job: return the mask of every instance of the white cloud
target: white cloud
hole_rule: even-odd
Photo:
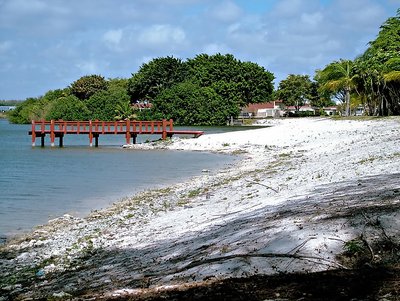
[[[77,63],[76,66],[80,71],[80,73],[85,75],[96,74],[98,73],[100,69],[97,63],[93,61],[85,61],[83,62]]]
[[[155,46],[176,44],[180,44],[184,42],[186,37],[184,30],[179,27],[175,26],[167,25],[154,25],[150,27],[143,30],[140,34],[138,38],[139,43],[145,46]]]
[[[355,28],[358,32],[369,31],[372,29],[378,29],[381,24],[385,19],[384,15],[385,15],[384,7],[378,1],[364,0],[354,0],[350,1],[346,0],[336,0],[333,5],[334,11],[341,11],[341,14],[336,17],[340,20],[343,27],[348,29]]]
[[[211,55],[218,53],[225,54],[227,53],[231,53],[231,50],[233,49],[229,49],[226,45],[217,43],[211,43],[206,45],[205,45],[202,50],[202,53],[205,53]]]
[[[112,44],[116,46],[117,46],[120,44],[123,34],[123,33],[122,29],[119,29],[115,30],[109,30],[104,33],[103,38],[104,41]]]
[[[241,8],[233,2],[231,1],[224,1],[224,2],[213,7],[211,12],[210,13],[211,16],[220,21],[225,22],[233,22],[235,21],[241,16],[242,12]]]

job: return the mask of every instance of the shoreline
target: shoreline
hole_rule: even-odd
[[[199,174],[203,168],[212,169],[224,164],[225,160],[219,156],[205,153],[170,151],[133,151],[122,150],[118,136],[104,136],[103,143],[100,148],[94,149],[82,144],[78,137],[71,137],[70,143],[63,149],[53,149],[49,147],[31,149],[30,145],[26,143],[26,126],[9,124],[6,120],[1,123],[1,139],[3,147],[3,163],[4,171],[0,180],[5,185],[0,203],[2,210],[0,221],[0,237],[9,237],[26,232],[31,232],[34,226],[46,223],[48,220],[67,213],[75,216],[84,217],[93,210],[107,207],[118,200],[142,190],[184,180],[188,177]],[[26,165],[25,159],[32,162]],[[227,162],[234,158],[227,157]]]
[[[272,127],[229,133],[207,135],[194,139],[174,139],[166,143],[155,143],[133,147],[199,151],[210,151],[242,155],[243,159],[230,167],[214,173],[206,172],[185,182],[141,193],[117,203],[107,209],[96,211],[83,218],[64,215],[35,230],[28,235],[10,241],[0,247],[0,273],[6,275],[0,284],[0,292],[6,291],[12,296],[35,298],[63,293],[73,296],[133,296],[145,288],[154,288],[193,282],[259,275],[272,275],[283,272],[313,272],[346,267],[335,257],[343,252],[343,244],[361,234],[366,223],[363,214],[371,218],[379,218],[388,236],[394,238],[400,229],[399,218],[400,194],[399,190],[400,151],[396,142],[400,137],[400,118],[393,118],[365,121],[318,119],[280,120]],[[15,283],[10,283],[10,271],[14,271]]]

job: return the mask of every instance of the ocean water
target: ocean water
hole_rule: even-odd
[[[121,149],[126,138],[122,135],[101,135],[99,139],[99,148],[89,147],[87,135],[67,135],[64,139],[64,148],[50,147],[49,138],[46,136],[46,147],[31,147],[31,138],[28,134],[30,125],[14,125],[5,120],[0,119],[0,238],[28,231],[36,225],[46,223],[48,220],[67,213],[77,216],[83,216],[93,210],[104,208],[124,197],[132,195],[140,191],[178,182],[201,173],[202,169],[217,170],[233,162],[235,158],[231,156],[198,152],[168,151],[163,150],[145,151]],[[207,132],[216,132],[227,131],[223,128],[207,128]],[[139,135],[138,140],[159,139],[155,136],[146,137]],[[40,145],[40,139],[36,139],[36,145]]]

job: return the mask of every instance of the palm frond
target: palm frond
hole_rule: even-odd
[[[328,82],[324,85],[325,89],[329,90],[334,92],[339,90],[343,88],[344,84],[343,80],[339,79],[340,80],[332,80]]]
[[[385,81],[388,82],[400,82],[400,71],[391,71],[391,72],[384,74],[384,77],[383,75]]]

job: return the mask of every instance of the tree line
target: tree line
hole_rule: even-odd
[[[90,119],[107,120],[129,119],[147,120],[151,119],[172,118],[176,124],[207,125],[216,125],[225,124],[229,117],[238,115],[241,107],[249,103],[267,101],[272,99],[274,75],[257,64],[238,60],[231,54],[217,54],[213,55],[201,54],[185,61],[170,56],[157,58],[141,66],[138,72],[128,79],[106,79],[99,75],[93,75],[83,76],[66,88],[47,92],[44,96],[36,98],[29,98],[16,108],[9,116],[11,122],[20,123],[28,123],[32,120],[43,119],[86,120]],[[151,108],[143,111],[138,104],[151,103]]]
[[[112,120],[133,119],[142,120],[172,118],[177,124],[198,125],[222,125],[232,116],[238,116],[241,108],[247,104],[265,102],[275,99],[281,99],[285,105],[295,106],[297,110],[306,103],[320,108],[338,103],[342,105],[344,115],[350,115],[353,110],[360,105],[366,109],[366,115],[400,115],[400,9],[395,16],[388,19],[382,25],[376,39],[370,42],[366,51],[354,60],[339,59],[316,71],[313,80],[307,75],[291,74],[279,83],[277,90],[273,88],[274,74],[255,63],[240,61],[231,54],[200,55],[184,61],[171,56],[156,58],[142,65],[139,70],[128,79],[106,79],[100,75],[90,75],[84,76],[62,89],[48,91],[45,95],[35,98],[28,98],[9,114],[10,121],[16,123],[29,123],[32,119],[95,120]],[[143,110],[140,104],[151,104],[151,108]]]

